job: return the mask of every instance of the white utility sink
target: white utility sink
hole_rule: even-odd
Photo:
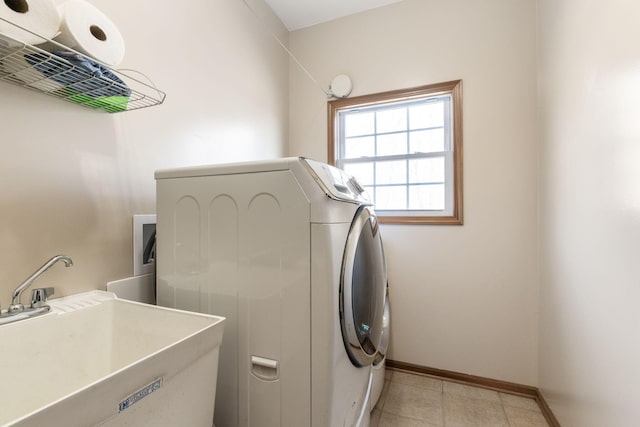
[[[117,299],[111,292],[93,291],[50,301],[52,311],[45,315],[0,326],[0,426],[40,427],[139,426],[170,426],[211,427],[213,418],[219,351],[223,332],[222,317],[181,311]]]

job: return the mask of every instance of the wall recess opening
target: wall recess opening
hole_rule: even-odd
[[[134,276],[138,276],[155,272],[155,246],[156,224],[156,215],[133,215],[133,264]]]

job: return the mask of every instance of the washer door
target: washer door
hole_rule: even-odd
[[[381,342],[382,335],[386,285],[387,281],[385,260],[382,242],[376,217],[372,209],[367,206],[361,206],[355,216],[347,240],[343,260],[340,285],[340,309],[342,334],[346,349],[352,363],[357,366],[368,366],[373,362]]]

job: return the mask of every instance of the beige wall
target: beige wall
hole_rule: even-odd
[[[388,259],[392,312],[391,359],[531,385],[537,385],[537,333],[538,329],[536,115],[535,0],[489,0],[480,2],[464,0],[407,0],[393,5],[290,33],[290,48],[324,89],[338,73],[348,73],[354,82],[353,96],[456,79],[463,79],[465,226],[383,226],[383,236]],[[290,154],[326,160],[326,95],[292,62],[290,74]]]
[[[638,338],[640,322],[640,142],[640,28],[637,23],[640,3],[623,0],[603,2],[576,0],[539,0],[541,124],[541,305],[540,340],[540,385],[547,401],[563,426],[638,426],[640,411],[637,397],[640,393],[640,342]]]
[[[132,214],[155,212],[155,191],[154,170],[175,166],[277,157],[285,154],[288,128],[288,58],[240,0],[196,0],[187,6],[146,0],[132,2],[93,0],[93,4],[104,12],[118,25],[126,41],[127,53],[122,68],[134,68],[146,74],[168,95],[164,105],[112,115],[95,112],[0,82],[0,113],[2,128],[0,135],[2,190],[0,213],[0,302],[6,309],[11,290],[51,256],[62,252],[72,257],[76,264],[71,270],[56,265],[38,284],[56,286],[58,296],[93,289],[104,288],[107,281],[132,275]],[[266,8],[262,0],[252,1],[263,21],[268,22],[286,39],[286,31]]]

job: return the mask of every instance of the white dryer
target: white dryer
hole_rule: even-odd
[[[215,412],[215,426],[220,427],[310,427],[368,426],[372,380],[372,366],[382,341],[386,282],[385,259],[377,221],[366,194],[354,178],[331,166],[303,158],[288,158],[269,161],[195,167],[157,171],[157,298],[160,305],[226,316],[224,340],[221,346]]]

